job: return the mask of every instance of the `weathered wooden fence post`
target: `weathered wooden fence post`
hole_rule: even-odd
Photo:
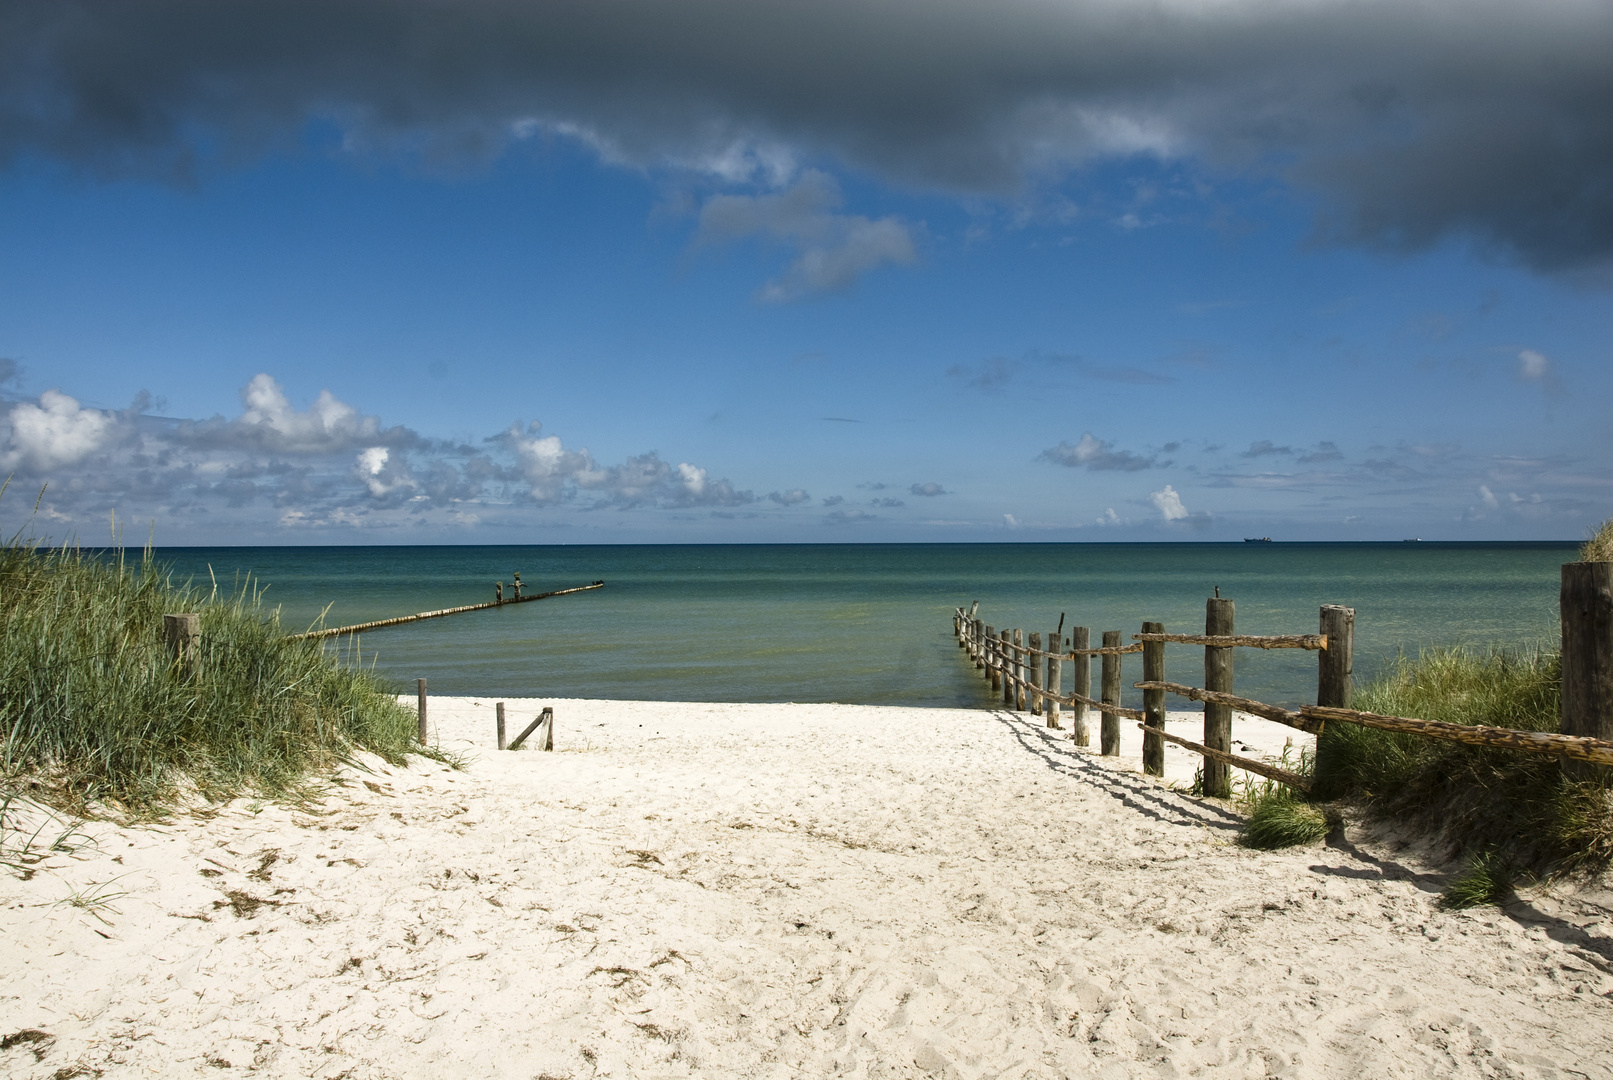
[[[1024,654],[1027,661],[1028,688],[1027,693],[1029,711],[1033,714],[1041,714],[1043,706],[1041,694],[1042,684],[1042,659],[1037,653],[1041,652],[1041,633],[1033,632],[1028,635],[1028,651]]]
[[[1012,643],[1013,631],[1005,629],[999,634],[1002,652],[1002,684],[1004,704],[1011,710],[1015,705],[1014,680],[1016,673]]]
[[[496,726],[497,748],[500,752],[506,749],[506,725],[505,702],[498,702],[495,707],[496,711]]]
[[[1353,650],[1354,608],[1337,605],[1325,605],[1320,608],[1320,633],[1326,635],[1327,647],[1318,652],[1318,683],[1317,704],[1333,707],[1349,708],[1353,690]],[[1326,771],[1322,759],[1326,756],[1325,741],[1318,736],[1314,772],[1320,776]]]
[[[1014,692],[1010,707],[1017,711],[1025,711],[1027,707],[1027,696],[1024,643],[1023,631],[1016,628],[1013,632],[1012,644],[1013,648]]]
[[[986,631],[982,620],[976,619],[972,623],[973,640],[972,643],[976,670],[985,669],[984,640]]]
[[[1348,708],[1353,690],[1353,632],[1355,612],[1353,608],[1337,605],[1325,605],[1320,608],[1320,633],[1327,637],[1327,647],[1319,651],[1318,691],[1317,704],[1321,706]]]
[[[172,665],[191,677],[199,675],[201,664],[201,642],[200,615],[196,613],[163,615],[165,637],[167,649]]]
[[[1072,627],[1070,645],[1072,652],[1072,696],[1090,697],[1092,657],[1083,653],[1089,646],[1089,627]],[[1072,706],[1071,730],[1072,739],[1077,746],[1090,746],[1090,738],[1087,704],[1077,700]]]
[[[1144,772],[1149,775],[1162,776],[1164,771],[1164,741],[1159,735],[1145,730],[1143,743],[1142,758]],[[1164,664],[1164,641],[1150,641],[1143,645],[1143,681],[1163,681],[1165,677]],[[1165,725],[1165,691],[1156,689],[1144,690],[1145,727],[1163,730]],[[1163,623],[1144,622],[1141,629],[1143,634],[1164,634]]]
[[[1560,731],[1564,734],[1613,740],[1613,562],[1578,562],[1561,565],[1560,599],[1561,647],[1561,699]],[[1568,775],[1589,779],[1608,772],[1604,767],[1564,760],[1563,766]]]
[[[990,681],[990,690],[995,693],[1001,690],[1001,676],[996,646],[997,640],[995,628],[989,625],[984,627],[985,637],[983,644],[987,675]]]
[[[1055,697],[1062,693],[1062,658],[1060,654],[1062,650],[1061,632],[1056,630],[1049,635],[1048,652],[1054,654],[1046,658],[1044,687]],[[1060,703],[1052,698],[1046,698],[1044,708],[1048,728],[1060,729]]]
[[[1230,647],[1206,647],[1204,655],[1204,689],[1232,693],[1234,688],[1234,649]],[[1232,709],[1230,705],[1205,703],[1203,745],[1227,753],[1231,752]],[[1229,636],[1234,634],[1235,616],[1233,600],[1216,597],[1207,600],[1205,635],[1210,636]],[[1203,794],[1225,799],[1231,796],[1230,768],[1225,762],[1205,757],[1202,764]]]
[[[418,677],[417,682],[418,712],[418,740],[423,746],[429,741],[427,704],[427,679]]]
[[[1107,705],[1119,705],[1121,698],[1121,654],[1105,652],[1102,656],[1101,671],[1101,701]],[[1104,711],[1101,715],[1101,753],[1105,756],[1118,756],[1120,752],[1120,717],[1115,713]],[[1121,631],[1103,631],[1101,646],[1105,649],[1121,647]]]

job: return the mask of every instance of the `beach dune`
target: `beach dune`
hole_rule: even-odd
[[[230,1075],[368,1077],[1522,1077],[1613,1076],[1613,950],[1608,893],[1590,887],[1528,893],[1508,908],[1444,913],[1436,905],[1443,869],[1353,827],[1324,845],[1269,854],[1237,848],[1238,813],[1137,774],[1134,724],[1122,762],[1104,761],[1029,716],[1002,711],[556,700],[508,702],[511,736],[547,704],[557,713],[556,752],[495,752],[492,699],[433,699],[434,738],[467,761],[461,772],[431,762],[346,768],[327,799],[301,808],[239,800],[215,814],[144,828],[88,823],[95,844],[0,879],[1,1074],[16,1077]],[[1236,738],[1269,754],[1293,732],[1242,720]],[[1191,778],[1193,758],[1170,757],[1178,781]]]

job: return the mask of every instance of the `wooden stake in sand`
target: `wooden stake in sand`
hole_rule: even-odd
[[[1089,627],[1072,627],[1070,642],[1072,653],[1072,696],[1078,699],[1091,696],[1091,657],[1079,653],[1089,647]],[[1076,700],[1072,705],[1071,731],[1073,740],[1077,746],[1090,746],[1090,737],[1088,718],[1088,707],[1084,701]]]
[[[1144,690],[1144,737],[1142,757],[1143,770],[1147,775],[1164,776],[1164,742],[1157,733],[1165,727],[1165,695],[1162,690]],[[1146,641],[1143,653],[1144,681],[1164,681],[1164,641]],[[1142,626],[1143,634],[1164,634],[1163,623],[1145,622]]]
[[[1033,632],[1028,635],[1027,670],[1029,687],[1028,692],[1028,709],[1034,714],[1041,714],[1043,706],[1040,691],[1042,687],[1042,668],[1041,657],[1035,654],[1041,652],[1042,639],[1040,632]]]
[[[1053,696],[1046,699],[1045,708],[1047,727],[1054,729],[1061,729],[1060,716],[1060,705],[1057,698],[1062,692],[1062,655],[1049,655],[1046,659],[1046,668],[1045,687]],[[1048,652],[1052,654],[1060,654],[1061,630],[1057,630],[1049,635]]]
[[[172,664],[192,678],[200,673],[201,649],[200,615],[195,613],[163,615],[165,637],[168,651]]]
[[[1119,706],[1121,691],[1121,656],[1118,652],[1112,653],[1106,651],[1102,654],[1101,669],[1101,700],[1106,705]],[[1104,756],[1118,756],[1120,751],[1120,717],[1117,713],[1105,710],[1101,714],[1101,751]],[[1103,631],[1102,646],[1105,650],[1121,647],[1121,631]]]
[[[1206,646],[1204,656],[1205,688],[1213,692],[1230,693],[1234,690],[1234,652],[1232,648]],[[1225,755],[1231,752],[1232,709],[1229,705],[1207,701],[1204,710],[1204,745]],[[1212,755],[1206,755],[1203,762],[1203,791],[1205,795],[1222,798],[1231,797],[1230,774],[1227,761]],[[1216,597],[1207,600],[1205,636],[1233,635],[1234,631],[1234,602],[1229,599]]]
[[[427,744],[429,738],[427,704],[427,679],[418,677],[417,682],[418,710],[418,741],[423,745]]]
[[[545,726],[545,731],[537,748],[542,751],[552,751],[554,747],[553,731],[554,723],[552,707],[545,707],[534,721],[524,729],[508,747],[510,751],[518,750],[527,738],[541,725]]]
[[[505,702],[498,702],[495,707],[496,711],[496,727],[497,749],[501,751],[506,750],[506,727]]]

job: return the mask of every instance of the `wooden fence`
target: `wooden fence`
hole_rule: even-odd
[[[979,605],[954,610],[954,631],[959,644],[1010,709],[1044,715],[1047,727],[1060,730],[1068,707],[1070,737],[1078,746],[1090,746],[1088,708],[1099,711],[1102,755],[1119,755],[1121,718],[1136,720],[1144,734],[1142,755],[1145,774],[1163,775],[1165,742],[1178,744],[1202,756],[1204,794],[1227,798],[1231,793],[1230,768],[1242,769],[1309,793],[1310,781],[1276,764],[1231,754],[1232,713],[1236,710],[1319,735],[1327,722],[1343,722],[1487,747],[1548,754],[1594,765],[1613,765],[1613,741],[1571,734],[1527,731],[1381,715],[1349,708],[1353,673],[1354,609],[1333,604],[1320,608],[1320,633],[1296,635],[1241,635],[1234,632],[1234,602],[1218,596],[1208,599],[1204,634],[1167,633],[1161,623],[1144,621],[1132,644],[1123,644],[1120,630],[1103,631],[1101,647],[1092,647],[1089,627],[1073,627],[1065,637],[1062,624],[1048,635],[1045,650],[1041,633],[996,629],[977,617]],[[1317,652],[1317,704],[1290,709],[1234,695],[1232,654],[1235,648],[1294,649]],[[1167,693],[1205,703],[1202,744],[1164,731]],[[1201,645],[1204,650],[1204,687],[1165,680],[1165,644]],[[1143,709],[1121,707],[1122,660],[1132,653],[1142,653],[1142,679],[1131,685],[1143,691]],[[1091,658],[1101,657],[1100,696],[1091,697]],[[1064,692],[1064,666],[1072,668],[1070,692]]]

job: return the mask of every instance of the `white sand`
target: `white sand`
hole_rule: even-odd
[[[49,860],[30,880],[0,874],[0,1037],[0,1074],[16,1077],[235,1075],[339,1077],[1282,1077],[1613,1077],[1613,896],[1592,889],[1530,894],[1507,909],[1445,914],[1434,905],[1443,878],[1402,851],[1358,837],[1276,854],[1234,847],[1235,813],[1103,762],[1022,716],[981,711],[557,701],[559,752],[494,753],[491,703],[434,699],[442,744],[474,754],[465,773],[429,766],[357,773],[315,813],[237,802],[213,819],[136,829],[90,824],[99,848]],[[129,894],[100,909],[55,903],[112,881]],[[1250,728],[1238,736],[1279,747],[1287,731]],[[511,703],[511,736],[537,703]]]

